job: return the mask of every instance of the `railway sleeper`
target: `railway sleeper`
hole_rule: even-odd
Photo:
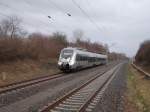
[[[48,112],[60,112],[62,111],[55,110],[51,110]]]
[[[75,108],[75,109],[80,107],[81,105],[78,104],[78,105],[64,104],[59,104],[60,107],[69,108]]]
[[[65,101],[74,102],[84,103],[86,101],[80,100],[76,100],[68,99]]]
[[[92,109],[90,108],[86,108],[86,112],[92,112]]]
[[[57,110],[63,112],[77,112],[78,109],[71,108],[67,108],[61,107],[57,106],[59,107],[55,107],[54,110]]]
[[[80,100],[84,101],[88,98],[86,97],[79,97],[81,98],[75,97],[71,97],[68,99],[76,100]]]
[[[87,93],[77,93],[73,95],[76,96],[80,96],[84,97],[85,96],[89,96],[90,94],[86,92]]]
[[[82,95],[72,95],[71,97],[82,98],[86,96],[84,95],[80,96]]]
[[[62,103],[66,104],[75,105],[82,105],[84,103],[76,102],[71,102],[65,101]]]

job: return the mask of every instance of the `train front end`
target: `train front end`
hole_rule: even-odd
[[[59,57],[58,65],[59,69],[65,72],[68,72],[72,70],[73,69],[74,61],[74,57],[73,59],[74,55],[73,57],[74,54],[73,49],[66,49],[66,48],[62,50]]]

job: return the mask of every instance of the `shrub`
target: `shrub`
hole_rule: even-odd
[[[135,59],[137,63],[145,65],[150,65],[150,40],[147,40],[145,41],[141,44],[139,49],[136,55]]]

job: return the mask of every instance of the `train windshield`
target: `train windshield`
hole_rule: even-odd
[[[73,54],[73,50],[63,50],[61,56],[63,58],[68,59],[66,58],[71,58]]]

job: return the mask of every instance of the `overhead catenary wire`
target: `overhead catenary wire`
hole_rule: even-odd
[[[4,3],[0,2],[0,5],[7,8],[17,11],[19,11],[19,10],[11,6]],[[45,25],[48,29],[49,27],[49,25],[42,21],[38,19],[37,19],[41,24],[42,22],[44,26]],[[6,18],[10,18],[11,17],[2,13],[0,15],[4,17],[5,15]],[[25,0],[26,2],[26,4],[27,2],[29,6],[30,2]],[[51,26],[53,26],[53,29],[57,30],[56,29],[55,27],[54,29],[54,25],[51,24]],[[28,24],[27,23],[22,21],[22,23]],[[45,17],[47,17],[46,15]],[[31,26],[31,25],[30,24],[30,26]]]
[[[81,9],[81,6],[74,0],[72,0],[73,4],[83,13],[86,17],[97,29],[101,34],[101,29],[94,21],[86,12],[82,7]]]
[[[10,18],[11,20],[11,16],[9,16],[0,12],[0,16],[7,18],[6,19]],[[22,21],[22,24],[23,22],[25,26],[26,25],[28,24],[29,26],[33,26],[27,23]],[[56,27],[55,29],[53,24],[52,27],[53,25],[53,29],[57,30]],[[48,29],[50,27],[47,26]],[[45,30],[49,31],[47,29]],[[45,25],[46,25],[46,24],[45,23]]]
[[[90,4],[89,0],[85,0],[85,2],[88,2],[85,4],[88,4],[88,7],[91,11],[95,9],[93,8],[91,2]],[[92,13],[92,14],[95,18],[95,14]]]
[[[53,1],[51,0],[47,0],[51,6],[55,7],[55,8],[63,14],[64,14],[70,17],[72,16],[70,12],[64,11],[65,10]],[[47,17],[48,17],[50,21],[52,18],[52,16],[48,15]],[[70,26],[66,25],[64,25],[62,26],[66,28],[67,26],[70,30]]]
[[[70,17],[72,17],[72,14],[68,11],[64,11],[64,9],[57,4],[52,0],[47,0],[50,4],[51,5],[58,9],[61,13],[66,15]],[[66,25],[62,25],[66,28],[67,27],[69,27],[70,30],[70,26]],[[49,19],[51,19],[51,15],[50,17],[48,16]]]
[[[51,0],[48,0],[51,5],[55,7],[64,14],[68,16],[71,16],[71,14],[65,11],[63,11],[63,9],[61,7]],[[58,30],[58,28],[55,28],[57,27],[53,24],[55,20],[52,15],[47,15],[46,13],[45,17],[47,18],[47,16],[49,20],[53,20],[51,21],[50,22],[51,26],[53,26],[53,29]],[[1,6],[6,7],[13,10],[18,11],[20,11],[18,9],[11,6],[7,4],[3,3],[0,2],[0,4]],[[27,5],[31,6],[31,2],[27,0],[23,0]],[[47,26],[49,25],[44,22],[38,19],[38,22],[39,20],[41,24],[42,23]],[[41,10],[45,12],[47,10],[45,10],[41,8]],[[65,25],[64,27],[69,27]]]
[[[56,21],[54,17],[51,15],[45,14],[43,14],[47,16],[45,16],[47,20],[48,17],[48,22],[49,20],[52,27],[53,25],[53,29],[57,30],[55,31],[60,30],[53,24],[57,22]],[[58,5],[51,1],[50,1],[51,5],[57,7],[58,10],[59,8],[59,11],[63,11],[62,10]],[[24,0],[24,1],[27,5],[31,6],[32,3],[28,0]],[[45,13],[46,12],[48,11],[46,10],[45,10],[42,8],[39,9],[43,10],[41,11]],[[70,13],[61,12],[64,14],[64,13],[68,15],[68,16],[72,16],[68,14]],[[32,8],[33,8],[33,7],[32,6]],[[43,23],[44,23],[44,22],[43,21]],[[66,26],[65,25],[65,27],[66,27]],[[49,0],[48,0],[48,1],[49,1]]]
[[[54,18],[50,15],[45,14],[47,19],[48,16],[49,20],[52,20],[54,21]],[[32,4],[30,1],[26,0],[24,0],[25,3],[31,7],[31,3]],[[43,12],[47,11],[42,9],[44,8],[40,8],[40,10],[42,10]],[[51,24],[53,27],[55,26]],[[51,22],[52,22],[53,21],[51,21]]]
[[[94,21],[86,12],[82,7],[81,9],[81,6],[74,0],[72,0],[73,2],[80,10],[86,17],[97,29],[98,30],[101,32],[101,29]],[[69,16],[73,16],[71,14],[63,10],[61,7],[51,0],[48,0],[51,4],[52,5],[54,6],[60,11],[64,14],[64,13],[68,15]],[[4,6],[18,11],[18,9],[13,8],[15,7],[10,7],[9,5],[5,4],[0,4],[1,5],[3,5]],[[53,20],[53,18],[50,14],[50,16],[48,15],[44,17],[48,17],[49,20]],[[38,19],[38,20],[47,26],[49,25],[44,22]],[[31,2],[27,1],[28,5],[30,5],[30,3]],[[55,29],[54,26],[55,25],[52,25],[54,29]],[[27,0],[23,0],[25,1]]]
[[[27,5],[33,8],[31,1],[27,0],[23,0]],[[40,11],[44,12],[41,14],[46,15],[48,14],[42,14],[48,11],[43,9],[45,8],[39,7],[36,8],[40,9]],[[53,16],[50,16],[52,21],[53,20],[55,20],[51,17]]]
[[[5,18],[11,18],[11,17],[0,12],[0,16],[5,17]],[[46,29],[46,31],[49,31],[48,29]],[[25,22],[22,22],[26,24]],[[30,26],[32,26],[31,24]],[[47,27],[47,28],[49,28]],[[28,25],[29,25],[29,24]]]
[[[65,11],[59,6],[51,0],[48,0],[48,2],[54,5],[60,12],[64,13],[68,16],[72,16],[71,15],[70,13]]]
[[[79,4],[73,0],[73,2],[81,11],[86,17],[86,19],[87,17],[89,21],[95,26],[97,30],[101,32],[101,28],[93,21],[95,20],[91,20],[93,19],[87,14],[85,10],[81,8]],[[59,11],[68,15],[69,16],[73,16],[71,14],[64,11],[63,10],[63,9],[54,2],[51,0],[47,0],[52,4],[50,5],[54,5]],[[48,16],[48,18],[49,18],[49,17]]]

